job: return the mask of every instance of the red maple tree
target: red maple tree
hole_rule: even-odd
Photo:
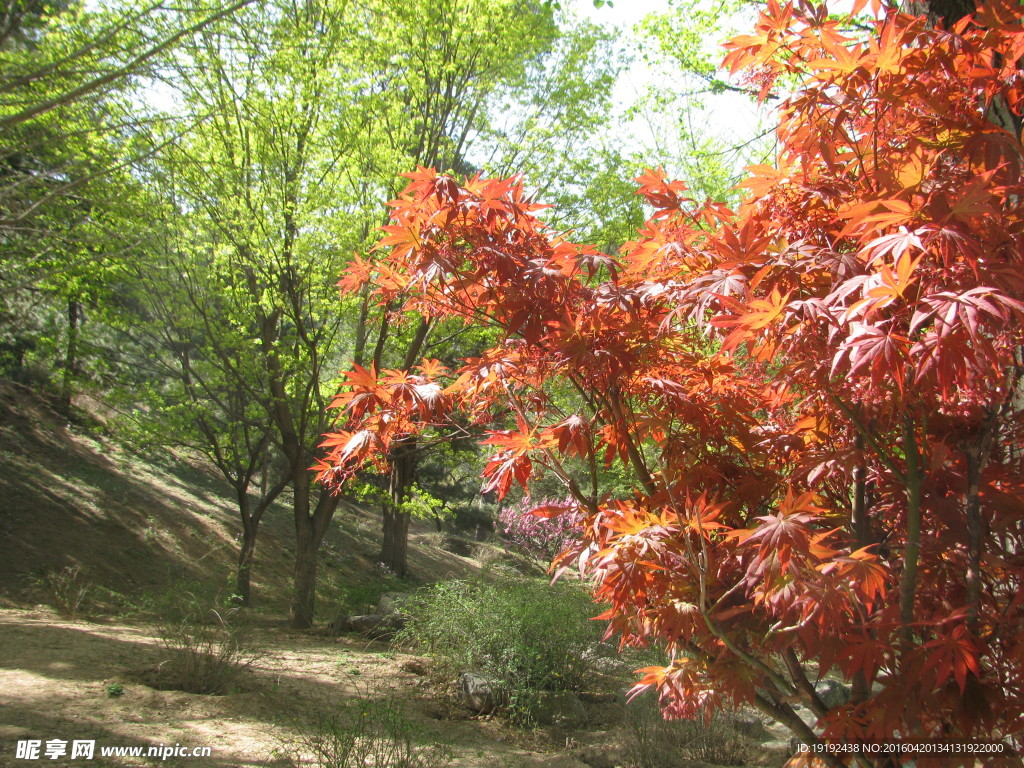
[[[637,689],[656,687],[669,716],[700,717],[717,707],[751,703],[809,743],[1019,737],[1024,727],[1024,324],[1024,191],[1020,137],[993,119],[995,112],[1019,116],[1024,95],[1022,9],[1012,2],[991,3],[947,30],[890,9],[853,34],[821,6],[770,1],[752,35],[732,40],[726,63],[768,92],[776,82],[799,83],[780,104],[778,163],[752,168],[739,210],[688,200],[685,186],[651,170],[637,180],[655,212],[637,238],[613,258],[547,232],[519,180],[457,180],[420,168],[394,209],[377,259],[353,263],[341,285],[350,290],[371,281],[382,304],[424,316],[488,324],[500,330],[500,343],[451,373],[433,360],[412,371],[354,370],[337,400],[346,428],[328,436],[319,479],[336,488],[367,462],[381,462],[395,442],[448,423],[456,412],[485,424],[510,413],[516,425],[490,432],[486,487],[502,495],[541,466],[561,479],[571,500],[564,508],[583,515],[582,543],[559,559],[591,575],[609,627],[625,644],[661,641],[674,659],[668,666],[643,670]],[[636,481],[631,494],[613,497],[602,487],[600,466],[620,462]],[[827,675],[840,676],[850,687],[850,701],[826,704],[814,683]],[[829,765],[882,765],[883,758],[866,752],[813,758]],[[818,719],[810,725],[792,707],[798,701]],[[968,761],[945,752],[942,766]]]

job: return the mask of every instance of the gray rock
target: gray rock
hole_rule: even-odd
[[[393,616],[404,616],[403,603],[410,598],[406,593],[393,592],[383,593],[379,600],[375,612],[378,615],[386,617]]]
[[[756,765],[767,766],[771,768],[780,768],[786,765],[794,753],[794,751],[788,740],[777,740],[763,743],[756,749],[755,756]]]
[[[331,632],[336,634],[350,631],[349,620],[349,614],[340,611],[329,624],[328,627]]]
[[[600,674],[610,677],[629,677],[635,665],[616,657],[595,657],[590,659],[585,659],[592,670]]]
[[[381,616],[375,615],[364,615],[348,616],[347,621],[347,631],[356,632],[372,639],[392,639],[403,626],[405,622],[401,616]]]
[[[815,683],[814,687],[818,696],[829,709],[847,704],[851,698],[851,689],[839,681],[830,679],[823,679]]]
[[[464,705],[470,710],[484,714],[489,714],[508,703],[508,694],[497,682],[473,673],[467,672],[460,677],[461,688]]]
[[[588,722],[588,714],[585,704],[574,694],[567,691],[540,691],[529,705],[528,711],[532,719],[540,725],[551,725],[556,724],[571,728],[580,728]]]
[[[762,742],[772,740],[772,735],[766,727],[762,718],[754,712],[748,711],[731,712],[724,715],[727,725],[737,732],[755,741]]]

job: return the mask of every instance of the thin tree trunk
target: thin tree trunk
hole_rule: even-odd
[[[236,580],[236,593],[239,605],[248,606],[252,603],[251,576],[255,560],[256,543],[261,520],[264,513],[286,487],[289,481],[287,477],[281,477],[270,487],[267,482],[267,465],[265,459],[259,485],[259,501],[253,510],[248,494],[249,481],[245,481],[243,487],[237,489],[239,510],[243,528],[243,536],[239,556]]]
[[[308,479],[297,475],[303,471],[293,464],[293,507],[296,537],[293,596],[290,611],[290,628],[303,629],[312,627],[315,610],[316,558],[318,548],[315,541],[313,520],[310,515],[310,489]]]
[[[317,567],[317,547],[313,541],[311,530],[297,531],[294,573],[294,589],[289,618],[290,627],[294,629],[307,629],[313,626],[315,611],[315,598]]]
[[[313,626],[315,611],[315,599],[317,575],[317,563],[320,547],[341,497],[322,490],[315,508],[310,503],[311,474],[303,468],[299,469],[304,481],[295,493],[296,548],[294,574],[294,590],[290,609],[289,626],[294,629],[307,629]]]
[[[968,563],[965,577],[967,614],[968,623],[973,627],[978,621],[982,584],[982,561],[984,553],[984,542],[985,528],[981,508],[980,496],[982,475],[990,457],[996,430],[996,419],[997,413],[994,409],[985,417],[979,437],[964,447],[967,467],[967,484],[965,498],[965,517],[968,548]]]
[[[70,415],[73,392],[73,384],[78,364],[78,350],[82,317],[81,306],[77,296],[68,299],[68,337],[66,355],[63,373],[60,402],[64,415]]]
[[[863,456],[858,455],[858,462],[853,474],[854,480],[854,497],[851,518],[852,532],[856,547],[860,549],[865,547],[872,543],[870,539],[870,529],[867,516],[868,505],[867,474]],[[853,676],[851,682],[851,699],[855,704],[866,701],[870,694],[870,689],[866,676],[862,670],[858,670]],[[855,445],[859,454],[864,451],[865,443],[862,433],[857,432]]]
[[[906,490],[907,500],[906,539],[903,557],[903,571],[900,584],[899,601],[902,639],[908,650],[913,644],[913,626],[917,580],[918,564],[920,552],[922,466],[913,423],[910,417],[906,417],[903,426],[903,446],[906,457]]]
[[[355,332],[353,359],[353,364],[363,368],[365,351],[368,333],[367,328],[369,309],[369,284],[365,284],[360,292],[360,307]]]
[[[236,585],[235,592],[237,603],[243,606],[250,606],[252,597],[251,592],[251,576],[254,563],[259,521],[250,519],[246,521],[243,517],[243,536],[239,556],[236,578]]]

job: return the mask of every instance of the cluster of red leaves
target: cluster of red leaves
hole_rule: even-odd
[[[511,413],[515,427],[490,432],[486,487],[503,495],[541,464],[563,480],[577,510],[585,512],[581,543],[562,557],[593,575],[610,629],[626,643],[664,642],[676,661],[646,671],[638,687],[656,686],[669,713],[692,717],[719,703],[751,702],[787,723],[798,699],[821,716],[818,733],[840,740],[1020,734],[1024,724],[1024,479],[1019,351],[1024,342],[1024,201],[1019,138],[992,123],[992,110],[1019,111],[1024,81],[1015,65],[1024,52],[1020,7],[997,3],[951,30],[933,29],[924,20],[888,11],[862,39],[853,39],[819,7],[771,2],[752,36],[733,40],[727,62],[769,88],[782,75],[801,84],[781,105],[777,166],[754,167],[739,211],[688,201],[685,187],[652,170],[637,180],[656,213],[616,259],[550,235],[517,180],[455,180],[420,168],[394,210],[379,260],[356,262],[341,283],[351,290],[371,280],[382,303],[427,316],[488,323],[501,331],[500,343],[450,375],[434,362],[414,373],[355,371],[335,405],[346,410],[348,430],[329,436],[320,479],[335,486],[366,462],[379,461],[391,443],[461,412],[481,421]],[[830,710],[813,694],[813,679],[835,670],[854,685],[854,700]],[[611,498],[600,488],[598,466],[619,462],[631,468],[637,484],[629,497]],[[567,414],[546,393],[554,381],[577,392],[577,410]],[[591,471],[572,473],[567,459]]]

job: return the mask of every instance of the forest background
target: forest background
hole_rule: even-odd
[[[231,6],[138,4],[8,3],[3,39],[3,253],[0,264],[0,375],[52,393],[70,417],[85,397],[109,416],[108,427],[140,452],[186,448],[208,456],[235,491],[243,533],[235,592],[248,602],[260,517],[287,490],[298,536],[292,623],[307,627],[313,620],[316,554],[338,500],[319,492],[309,471],[331,417],[325,408],[350,363],[391,367],[423,355],[452,361],[487,342],[486,332],[394,329],[387,311],[370,304],[368,294],[340,299],[335,284],[354,253],[367,254],[402,183],[400,174],[421,165],[488,175],[524,174],[537,194],[554,203],[549,223],[612,251],[632,236],[646,216],[631,180],[652,159],[690,178],[700,193],[726,199],[744,163],[766,148],[753,123],[718,139],[700,126],[704,99],[727,88],[714,72],[727,25],[742,18],[736,6],[669,5],[631,32],[600,25],[558,5],[454,1],[445,3],[243,2]],[[405,528],[409,514],[462,516],[464,526],[497,516],[497,507],[481,500],[470,466],[478,449],[465,440],[419,459],[406,510],[384,528],[383,561],[398,574],[405,573]],[[368,501],[382,483],[369,476],[356,492]],[[612,9],[586,6],[592,19]]]

